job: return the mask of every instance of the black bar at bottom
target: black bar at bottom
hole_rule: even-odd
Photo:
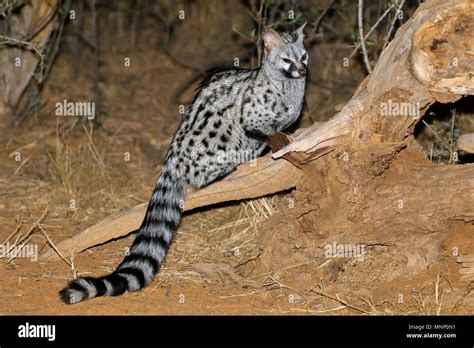
[[[218,316],[196,317],[172,316],[160,317],[142,316],[124,317],[100,316],[88,317],[56,316],[52,317],[34,316],[5,316],[0,318],[0,348],[6,348],[18,345],[23,347],[31,345],[36,347],[50,345],[73,344],[89,346],[98,345],[118,345],[123,344],[135,346],[173,344],[260,344],[269,344],[276,343],[294,346],[302,344],[316,346],[323,344],[336,345],[373,345],[397,344],[424,346],[445,345],[474,347],[474,317],[466,316],[442,316],[438,317],[418,316],[414,317],[402,316],[390,316],[378,317],[366,316],[334,317],[314,317],[308,316],[296,317],[256,316],[246,317]]]

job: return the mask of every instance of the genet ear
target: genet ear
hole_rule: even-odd
[[[269,52],[273,50],[273,49],[281,47],[283,43],[283,41],[280,35],[275,31],[271,29],[267,29],[263,34],[263,38],[264,46],[268,53]]]
[[[305,22],[298,28],[294,31],[294,33],[296,36],[296,43],[303,43],[303,40],[305,36],[303,31],[307,23],[308,22]]]

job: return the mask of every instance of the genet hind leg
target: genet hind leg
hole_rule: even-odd
[[[236,163],[206,163],[194,167],[192,171],[191,170],[188,177],[188,181],[194,188],[198,189],[203,187],[222,177],[226,176],[236,168]]]

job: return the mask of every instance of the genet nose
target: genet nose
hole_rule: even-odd
[[[299,74],[299,75],[304,76],[306,75],[306,69],[302,67],[303,68],[300,68],[297,70]]]

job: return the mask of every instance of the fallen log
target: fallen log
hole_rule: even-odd
[[[186,196],[183,211],[188,211],[200,207],[222,202],[258,197],[285,190],[295,187],[302,176],[300,170],[285,161],[275,161],[268,156],[259,159],[255,162],[250,162],[241,166],[233,173],[223,180],[197,191],[189,191]],[[134,230],[138,229],[145,215],[147,202],[113,214],[97,224],[92,226],[75,236],[61,242],[56,245],[60,252],[67,257],[91,247],[128,234]],[[54,250],[50,250],[42,255],[42,259],[53,259],[58,257]]]
[[[469,133],[461,136],[458,140],[458,147],[459,149],[468,153],[474,154],[474,133]]]

